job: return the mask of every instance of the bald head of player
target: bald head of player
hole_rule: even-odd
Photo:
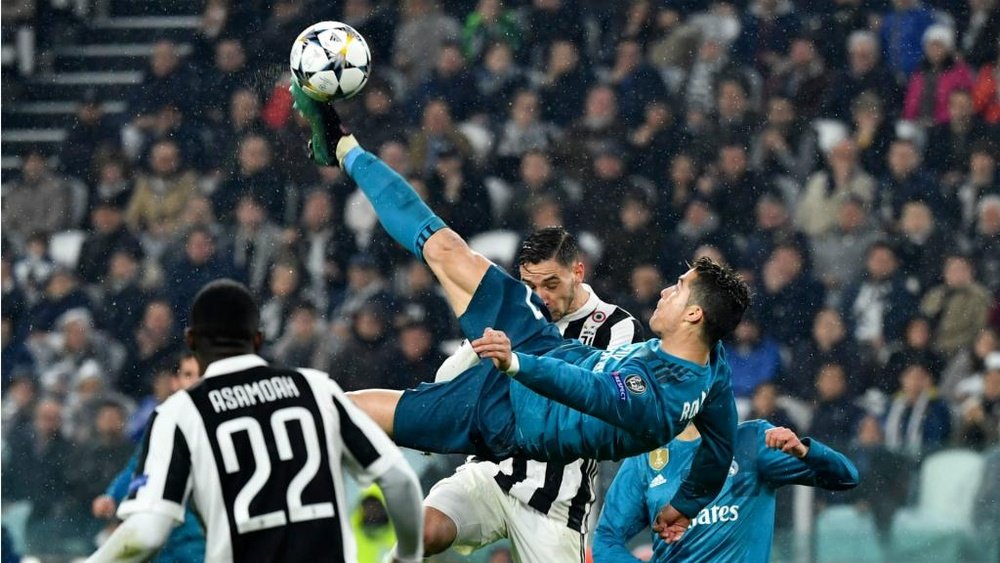
[[[196,295],[192,304],[189,319],[189,325],[185,332],[185,337],[187,344],[194,354],[203,373],[207,366],[217,360],[239,355],[256,353],[262,346],[263,336],[259,328],[259,313],[257,303],[248,289],[242,284],[230,279],[219,279],[206,284]]]

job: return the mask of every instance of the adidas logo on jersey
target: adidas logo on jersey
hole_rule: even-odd
[[[650,485],[649,483],[649,488],[653,488],[664,484],[667,482],[665,478],[661,474],[657,474],[655,478],[651,480]]]
[[[698,513],[697,517],[691,521],[691,527],[699,525],[715,524],[719,522],[732,522],[737,520],[739,516],[739,505],[730,505],[726,506],[715,506],[707,507]]]

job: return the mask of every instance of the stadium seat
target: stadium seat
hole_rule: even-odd
[[[86,232],[79,230],[67,230],[54,233],[50,238],[49,251],[51,258],[58,264],[74,270],[77,264],[82,245],[86,237]]]
[[[898,561],[964,561],[971,544],[975,530],[972,517],[975,500],[982,476],[983,461],[981,455],[971,451],[958,449],[939,452],[926,459],[921,468],[917,506],[899,511],[893,521],[891,537],[891,559]]]
[[[477,235],[469,240],[469,246],[475,251],[501,266],[506,268],[511,266],[515,258],[521,238],[520,234],[514,231],[506,230],[492,230]]]
[[[878,540],[877,530],[871,514],[859,511],[853,506],[843,505],[826,508],[818,516],[816,522],[816,560],[820,563],[879,563],[886,560],[884,551]]]

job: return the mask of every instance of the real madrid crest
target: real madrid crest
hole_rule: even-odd
[[[665,447],[660,447],[649,453],[649,465],[653,470],[658,471],[667,465],[669,458],[669,452]]]

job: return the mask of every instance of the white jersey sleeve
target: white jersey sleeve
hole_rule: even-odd
[[[457,377],[458,375],[479,363],[480,359],[473,349],[469,340],[464,340],[459,348],[441,364],[435,375],[435,382],[443,382],[450,381]]]

